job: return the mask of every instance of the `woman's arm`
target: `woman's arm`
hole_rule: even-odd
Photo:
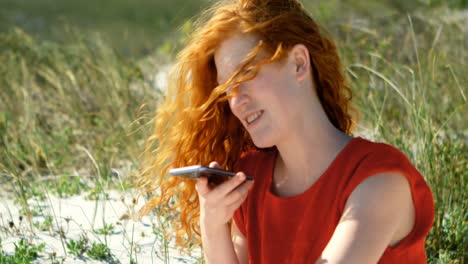
[[[218,229],[214,228],[210,228],[208,223],[208,225],[201,225],[201,234],[205,261],[207,264],[214,263],[238,264],[239,262],[236,256],[231,235],[228,224],[223,225]]]
[[[199,178],[196,187],[198,194],[200,205],[200,224],[202,241],[205,260],[207,264],[216,263],[231,263],[235,264],[239,263],[237,257],[228,223],[232,218],[234,212],[242,203],[247,198],[248,190],[252,185],[254,181],[246,181],[246,175],[241,172],[218,186],[212,188],[208,183],[207,178],[203,177]],[[216,162],[212,162],[209,167],[219,167]]]
[[[330,241],[326,247],[317,263],[326,263],[330,264],[347,263],[351,264],[356,263],[377,263],[387,247],[399,241],[409,234],[414,224],[414,206],[412,200],[411,191],[408,180],[401,174],[392,172],[375,175],[364,180],[351,194],[346,203],[343,215]]]
[[[232,239],[234,246],[235,251],[240,264],[248,264],[248,254],[247,241],[245,237],[240,231],[235,222],[234,220],[231,227]]]

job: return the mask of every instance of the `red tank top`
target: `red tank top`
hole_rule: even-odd
[[[235,212],[233,218],[240,231],[247,238],[249,263],[289,263],[293,264],[304,263],[315,263],[331,238],[342,214],[347,200],[353,190],[366,178],[381,172],[396,171],[405,175],[410,184],[415,210],[415,225],[411,232],[394,247],[387,247],[378,263],[426,263],[425,239],[432,225],[434,216],[434,206],[432,194],[424,179],[403,153],[388,144],[376,143],[358,137],[352,139],[329,166],[323,175],[309,188],[301,194],[290,197],[279,197],[271,192],[272,179],[277,150],[261,151],[260,150],[244,153],[236,166],[236,171],[242,171],[255,177],[255,182],[245,202]]]

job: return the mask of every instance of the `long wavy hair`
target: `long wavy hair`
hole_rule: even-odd
[[[219,2],[203,13],[195,25],[197,29],[192,35],[184,49],[179,53],[177,60],[169,75],[169,85],[164,103],[157,109],[154,132],[147,140],[146,157],[142,170],[136,180],[136,184],[142,191],[151,194],[152,198],[140,211],[140,215],[148,214],[156,206],[160,212],[174,216],[172,226],[176,236],[176,243],[180,249],[186,249],[191,245],[200,245],[199,216],[199,205],[194,181],[178,177],[167,177],[169,168],[201,164],[207,165],[212,161],[217,161],[224,169],[232,170],[241,153],[256,148],[247,132],[230,110],[225,93],[226,88],[254,78],[262,65],[281,61],[293,46],[300,43],[306,46],[309,52],[313,78],[319,99],[331,123],[338,129],[347,134],[351,133],[352,124],[351,109],[351,91],[346,85],[341,63],[334,42],[307,13],[301,4],[295,0],[240,0]],[[255,34],[260,40],[255,48],[248,54],[232,77],[224,84],[217,84],[217,73],[214,61],[214,54],[220,43],[234,33]],[[261,49],[272,56],[262,60],[254,60]]]

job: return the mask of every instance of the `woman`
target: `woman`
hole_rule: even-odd
[[[200,234],[207,263],[397,263],[426,263],[424,240],[431,228],[434,212],[432,195],[423,178],[400,151],[390,145],[371,142],[359,137],[352,137],[351,93],[345,82],[339,58],[333,41],[325,35],[296,0],[240,0],[218,4],[206,14],[208,20],[201,25],[179,57],[170,80],[171,85],[165,103],[158,111],[155,134],[150,141],[158,144],[154,160],[139,180],[140,185],[149,191],[160,189],[160,195],[151,200],[141,212],[146,213],[156,205],[179,213],[179,220],[175,224],[177,242],[183,247],[193,240],[192,231]],[[238,172],[236,176],[218,185],[212,185],[204,176],[195,181],[165,176],[169,168],[208,163],[212,166]],[[255,181],[247,181],[245,175],[252,175]]]

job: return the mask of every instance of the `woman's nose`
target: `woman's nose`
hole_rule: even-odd
[[[237,109],[243,105],[247,104],[249,97],[243,84],[242,84],[237,87],[236,91],[232,92],[231,97],[230,95],[229,104],[232,111],[233,109],[233,111]]]

